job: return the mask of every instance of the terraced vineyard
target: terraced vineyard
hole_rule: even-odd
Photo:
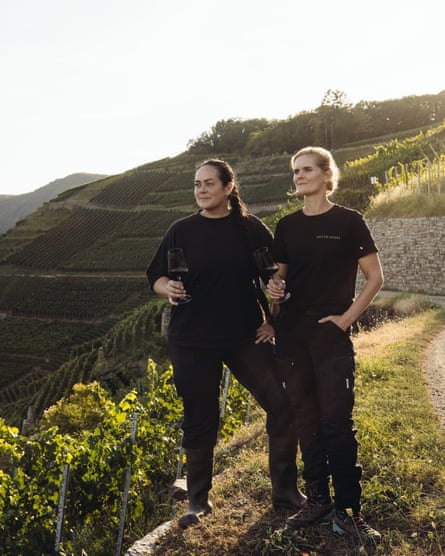
[[[162,161],[155,167],[151,164],[66,191],[24,220],[0,238],[0,398],[0,415],[18,426],[31,405],[39,412],[68,392],[74,382],[91,379],[99,347],[105,342],[114,354],[107,375],[112,375],[116,360],[134,342],[132,329],[123,329],[112,341],[112,350],[106,336],[115,324],[147,305],[153,297],[146,282],[145,269],[167,228],[176,220],[196,210],[193,195],[193,163],[188,156]],[[246,184],[241,192],[247,201],[266,203],[282,200],[288,186],[287,181],[268,176],[261,170],[256,178],[246,166]]]
[[[95,242],[97,238],[110,237],[114,230],[118,229],[129,216],[126,212],[116,211],[108,211],[97,209],[85,209],[81,208],[75,210],[64,220],[59,224],[25,245],[21,250],[6,258],[5,262],[12,265],[43,269],[58,269],[62,262],[81,250]]]
[[[134,340],[130,329],[124,329],[111,340],[104,337],[116,322],[147,304],[151,297],[145,278],[145,269],[167,228],[175,220],[196,210],[193,195],[193,168],[197,160],[192,155],[181,155],[74,188],[61,194],[0,238],[0,312],[3,316],[0,325],[0,414],[17,425],[25,417],[29,404],[41,411],[67,392],[75,382],[90,379],[98,349],[104,341],[114,357]],[[287,154],[252,161],[233,156],[224,157],[238,169],[242,197],[252,208],[285,204],[291,183]]]
[[[70,276],[33,276],[26,275],[22,276],[0,276],[0,287],[2,291],[0,298],[0,310],[8,315],[41,319],[55,318],[74,321],[99,319],[109,316],[117,306],[122,310],[131,309],[134,305],[134,298],[139,302],[147,301],[149,294],[147,285],[143,276],[130,279],[109,278],[101,276],[92,277]]]
[[[61,194],[0,238],[0,415],[12,424],[19,426],[30,405],[40,412],[68,392],[75,382],[91,379],[100,346],[105,342],[113,360],[107,373],[113,375],[113,368],[127,348],[133,353],[135,345],[134,333],[138,328],[134,323],[106,341],[106,336],[116,323],[148,304],[152,298],[145,277],[145,269],[165,231],[172,222],[194,210],[192,173],[189,167],[170,169],[137,169],[74,188]],[[141,330],[153,337],[154,332],[145,323]],[[149,337],[143,345],[153,346]]]
[[[94,196],[90,199],[91,203],[114,207],[132,207],[143,204],[146,204],[147,196],[150,192],[159,189],[166,180],[170,177],[169,173],[150,171],[141,171],[135,170],[111,179],[104,180],[105,186]]]
[[[59,195],[0,237],[0,415],[17,423],[24,417],[30,404],[40,411],[66,393],[76,381],[89,380],[101,345],[110,346],[111,339],[106,336],[116,323],[123,322],[154,301],[146,283],[145,269],[166,230],[172,222],[196,210],[193,194],[194,165],[205,158],[185,153],[179,156],[145,164],[132,170],[76,187]],[[255,159],[220,154],[237,169],[241,195],[253,212],[263,216],[286,204],[292,183],[288,153]],[[394,152],[412,152],[414,148],[408,140],[372,155],[370,145],[336,154],[340,161],[354,160],[353,152],[370,155],[346,167],[344,178],[350,193],[356,194],[358,208],[369,200],[370,178],[394,163]],[[131,357],[135,343],[133,325],[113,336],[113,363],[109,362],[108,374],[115,372],[116,357],[125,357],[126,349]],[[142,357],[157,347],[147,339]],[[145,334],[151,328],[144,325]],[[435,133],[443,133],[442,127]]]

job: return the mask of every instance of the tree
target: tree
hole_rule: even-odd
[[[249,139],[250,134],[263,130],[269,126],[270,122],[266,119],[254,119],[244,120],[232,118],[227,120],[220,120],[213,126],[209,132],[204,132],[200,137],[188,143],[188,151],[195,153],[228,153],[241,152]]]
[[[319,125],[319,132],[318,136],[319,142],[328,148],[333,149],[336,145],[336,143],[340,144],[346,141],[344,137],[336,137],[340,129],[347,130],[350,118],[352,104],[348,101],[346,93],[342,91],[329,89],[325,94],[320,105],[315,111],[320,116]]]

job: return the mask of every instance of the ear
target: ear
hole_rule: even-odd
[[[231,194],[234,187],[234,183],[233,182],[229,182],[225,187],[227,198]]]

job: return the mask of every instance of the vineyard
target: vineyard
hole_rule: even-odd
[[[73,322],[37,320],[29,321],[22,319],[7,318],[0,321],[0,337],[2,348],[6,354],[25,348],[27,353],[32,353],[33,357],[22,361],[21,374],[15,374],[5,366],[5,375],[9,373],[9,380],[0,382],[0,415],[9,423],[19,427],[28,407],[33,406],[37,416],[65,395],[78,382],[86,383],[100,376],[111,389],[115,390],[129,384],[139,373],[138,366],[135,361],[144,360],[149,353],[160,361],[166,358],[165,342],[160,336],[161,313],[163,304],[157,300],[132,310],[123,320],[107,319],[100,323]],[[4,361],[11,363],[11,356]]]
[[[142,273],[140,277],[135,279],[112,277],[106,278],[102,277],[48,276],[0,276],[0,311],[15,316],[27,316],[41,318],[54,318],[76,320],[88,320],[102,318],[111,314],[115,308],[119,307],[123,310],[128,310],[134,306],[133,297],[140,304],[147,301],[149,296],[149,289]]]
[[[108,556],[116,552],[116,541],[122,509],[122,494],[125,476],[131,466],[131,478],[126,515],[125,545],[131,544],[142,532],[153,528],[161,521],[168,519],[171,507],[166,490],[172,479],[177,464],[180,430],[181,404],[174,391],[171,366],[161,366],[149,360],[139,378],[138,387],[114,402],[96,381],[86,385],[77,384],[73,389],[72,394],[45,413],[38,429],[31,438],[18,435],[17,430],[0,423],[0,553],[27,556],[53,553],[59,524],[63,523],[63,535],[58,546],[61,553],[74,555],[83,552],[96,556]],[[248,394],[235,380],[229,386],[221,436],[228,438],[244,421],[249,407]],[[67,502],[63,516],[57,513],[64,469],[70,468],[67,486]],[[131,428],[135,426],[135,441],[131,442]]]
[[[110,345],[108,334],[118,322],[144,307],[152,298],[146,282],[145,269],[167,228],[176,220],[196,210],[193,194],[194,165],[206,158],[185,153],[177,157],[146,164],[118,175],[109,176],[64,192],[0,237],[0,369],[0,410],[7,420],[12,414],[15,424],[25,417],[27,404],[33,399],[40,412],[77,379],[90,380],[95,357],[86,355],[82,346],[88,345],[91,353],[100,345]],[[335,201],[363,210],[369,205],[369,196],[384,188],[399,184],[415,189],[437,192],[443,180],[445,123],[425,131],[380,145],[359,145],[333,153],[342,166],[342,177]],[[259,214],[268,215],[278,207],[287,204],[292,183],[288,153],[257,158],[243,158],[240,154],[220,155],[234,165],[239,179],[241,196]],[[132,329],[128,328],[113,337],[115,358],[120,344],[131,343]],[[44,382],[56,377],[58,386]],[[147,350],[156,351],[155,343],[151,343]],[[47,388],[48,396],[36,395]]]
[[[343,170],[341,184],[345,187],[360,187],[373,177],[379,183],[389,187],[391,178],[394,182],[415,183],[417,187],[427,182],[426,177],[429,167],[430,175],[430,182],[435,184],[434,188],[436,192],[440,192],[440,183],[445,173],[443,169],[445,152],[445,122],[427,131],[401,141],[397,139],[390,140],[384,145],[379,145],[374,149],[374,153],[359,159],[347,161]]]
[[[134,470],[128,508],[128,523],[130,536],[134,537],[133,529],[152,525],[162,517],[162,495],[175,464],[180,406],[175,402],[173,389],[169,382],[170,372],[158,373],[155,364],[150,365],[144,381],[144,394],[130,393],[118,403],[112,402],[97,384],[76,388],[71,398],[64,404],[57,407],[43,419],[46,427],[31,439],[18,436],[16,431],[0,423],[2,441],[0,451],[3,471],[0,468],[0,553],[27,556],[53,553],[56,535],[58,499],[64,466],[70,464],[70,475],[62,547],[71,554],[80,554],[82,548],[92,554],[110,555],[114,552],[120,513],[121,493],[127,468],[132,463]],[[133,447],[129,441],[132,413],[139,413],[137,442]],[[79,534],[88,537],[91,529],[91,544],[79,546]],[[77,405],[81,412],[77,418],[71,411]],[[92,537],[93,531],[101,531],[100,539]],[[162,472],[163,466],[167,469],[168,476]]]
[[[147,262],[153,255],[159,240],[148,240],[128,238],[116,238],[115,240],[103,243],[97,242],[89,248],[79,252],[64,263],[59,266],[62,270],[89,271],[94,272],[98,271],[113,272],[139,271],[146,266]]]
[[[5,259],[5,263],[20,266],[44,269],[56,269],[61,262],[87,246],[91,245],[99,237],[112,235],[113,230],[119,229],[123,222],[130,217],[129,213],[117,211],[103,211],[99,209],[78,209],[61,223],[24,246],[22,250]]]
[[[144,278],[135,279],[32,276],[0,276],[0,309],[4,316],[0,321],[0,343],[1,349],[0,372],[0,414],[11,423],[18,426],[26,414],[27,406],[34,406],[39,412],[58,400],[75,382],[89,379],[95,358],[76,360],[86,350],[91,352],[91,342],[102,338],[118,321],[118,315],[131,312],[134,308],[146,303],[150,299],[149,290]]]
[[[154,297],[146,283],[145,270],[167,228],[176,220],[196,210],[193,194],[193,167],[204,158],[185,153],[65,191],[0,237],[0,553],[27,556],[53,552],[57,505],[64,466],[70,463],[71,473],[62,547],[69,554],[80,554],[86,545],[94,556],[114,554],[124,475],[131,462],[134,470],[130,489],[127,540],[136,537],[169,516],[166,487],[176,462],[179,437],[180,404],[172,384],[165,337],[160,334],[165,302]],[[333,153],[343,169],[336,201],[363,210],[369,206],[369,195],[398,186],[434,194],[445,191],[445,123],[424,132],[375,146],[362,145]],[[292,181],[288,153],[258,158],[244,158],[239,155],[219,155],[232,163],[237,171],[242,199],[260,214],[270,213],[288,202]],[[232,383],[223,434],[230,434],[244,419],[247,403],[247,394]],[[31,408],[39,422],[31,438],[17,433]],[[128,437],[133,414],[138,413],[138,441],[133,447]],[[68,400],[81,400],[82,411]],[[294,196],[288,210],[299,202]],[[276,222],[276,212],[269,221]]]
[[[89,200],[94,204],[115,207],[131,207],[146,204],[147,195],[152,191],[159,189],[163,182],[170,177],[168,173],[152,172],[131,171],[122,174],[119,178],[115,177],[110,184],[102,188],[101,191]]]
[[[63,365],[72,358],[74,358],[96,339],[100,338],[116,323],[116,319],[109,319],[97,324],[78,322],[60,322],[56,321],[15,318],[8,318],[0,320],[0,338],[2,349],[2,359],[0,363],[1,378],[0,383],[0,414],[9,422],[19,426],[26,413],[26,407],[34,405],[34,393],[39,390],[41,386],[35,386],[36,381],[45,389],[47,385],[56,386],[60,389],[62,385],[61,381],[52,383]],[[16,405],[19,400],[23,400],[24,410]],[[77,373],[75,379],[80,378],[82,373]],[[59,399],[53,398],[51,404]],[[40,406],[41,411],[47,406]]]
[[[33,240],[37,236],[61,222],[71,213],[67,210],[47,211],[40,209],[25,220],[19,221],[14,228],[1,238],[0,243],[0,261],[6,259],[6,257],[21,249],[25,245]]]
[[[40,428],[28,439],[0,423],[0,553],[9,554],[12,546],[23,556],[51,552],[55,538],[58,497],[64,464],[69,462],[71,467],[68,505],[65,517],[66,533],[62,541],[63,549],[74,554],[88,547],[77,544],[92,534],[91,554],[107,555],[113,552],[119,520],[122,486],[125,472],[131,461],[134,467],[129,501],[126,538],[133,539],[168,516],[166,489],[175,469],[179,439],[180,404],[171,382],[171,370],[166,363],[157,367],[152,361],[146,369],[147,354],[152,354],[159,361],[166,361],[165,340],[160,337],[160,321],[165,302],[156,301],[135,309],[107,331],[102,330],[100,339],[86,341],[76,323],[66,323],[65,330],[55,326],[50,337],[45,334],[45,329],[52,326],[52,322],[40,321],[35,323],[26,347],[36,353],[47,353],[50,349],[63,350],[67,339],[79,341],[78,347],[71,347],[70,359],[51,371],[37,370],[10,386],[0,389],[0,414],[8,423],[18,426],[30,406],[38,416],[48,407],[54,406],[41,420]],[[230,388],[227,415],[222,433],[229,434],[242,423],[247,407],[247,393],[235,383]],[[20,329],[11,328],[11,319],[6,318],[0,333],[2,344],[14,349],[14,342],[20,342]],[[131,447],[129,441],[129,420],[136,411],[138,415],[137,445]],[[77,427],[72,423],[74,416],[65,409],[79,395],[82,399]],[[99,378],[113,393],[124,392],[122,401],[115,404],[95,382]],[[138,392],[126,393],[130,380]],[[73,395],[64,402],[56,403],[74,389]],[[33,520],[17,518],[20,514],[33,516]]]

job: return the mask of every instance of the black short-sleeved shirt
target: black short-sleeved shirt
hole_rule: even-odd
[[[378,251],[368,228],[359,212],[335,204],[328,212],[319,215],[307,216],[300,210],[284,217],[277,223],[273,252],[277,262],[288,264],[287,288],[291,293],[291,298],[280,306],[280,321],[292,321],[294,316],[309,310],[326,314],[342,312],[350,306],[355,295],[355,285],[359,258]]]
[[[168,230],[147,270],[147,276],[151,288],[160,276],[167,276],[167,250],[173,247],[179,247],[183,249],[189,270],[184,282],[186,290],[192,297],[192,301],[186,304],[173,307],[168,331],[169,339],[180,345],[192,347],[221,347],[238,345],[255,339],[257,329],[263,321],[261,310],[258,304],[252,279],[256,271],[252,254],[254,249],[263,245],[272,246],[272,235],[269,229],[256,217],[249,215],[245,222],[249,233],[245,233],[232,214],[222,218],[205,218],[199,212],[174,222]]]

